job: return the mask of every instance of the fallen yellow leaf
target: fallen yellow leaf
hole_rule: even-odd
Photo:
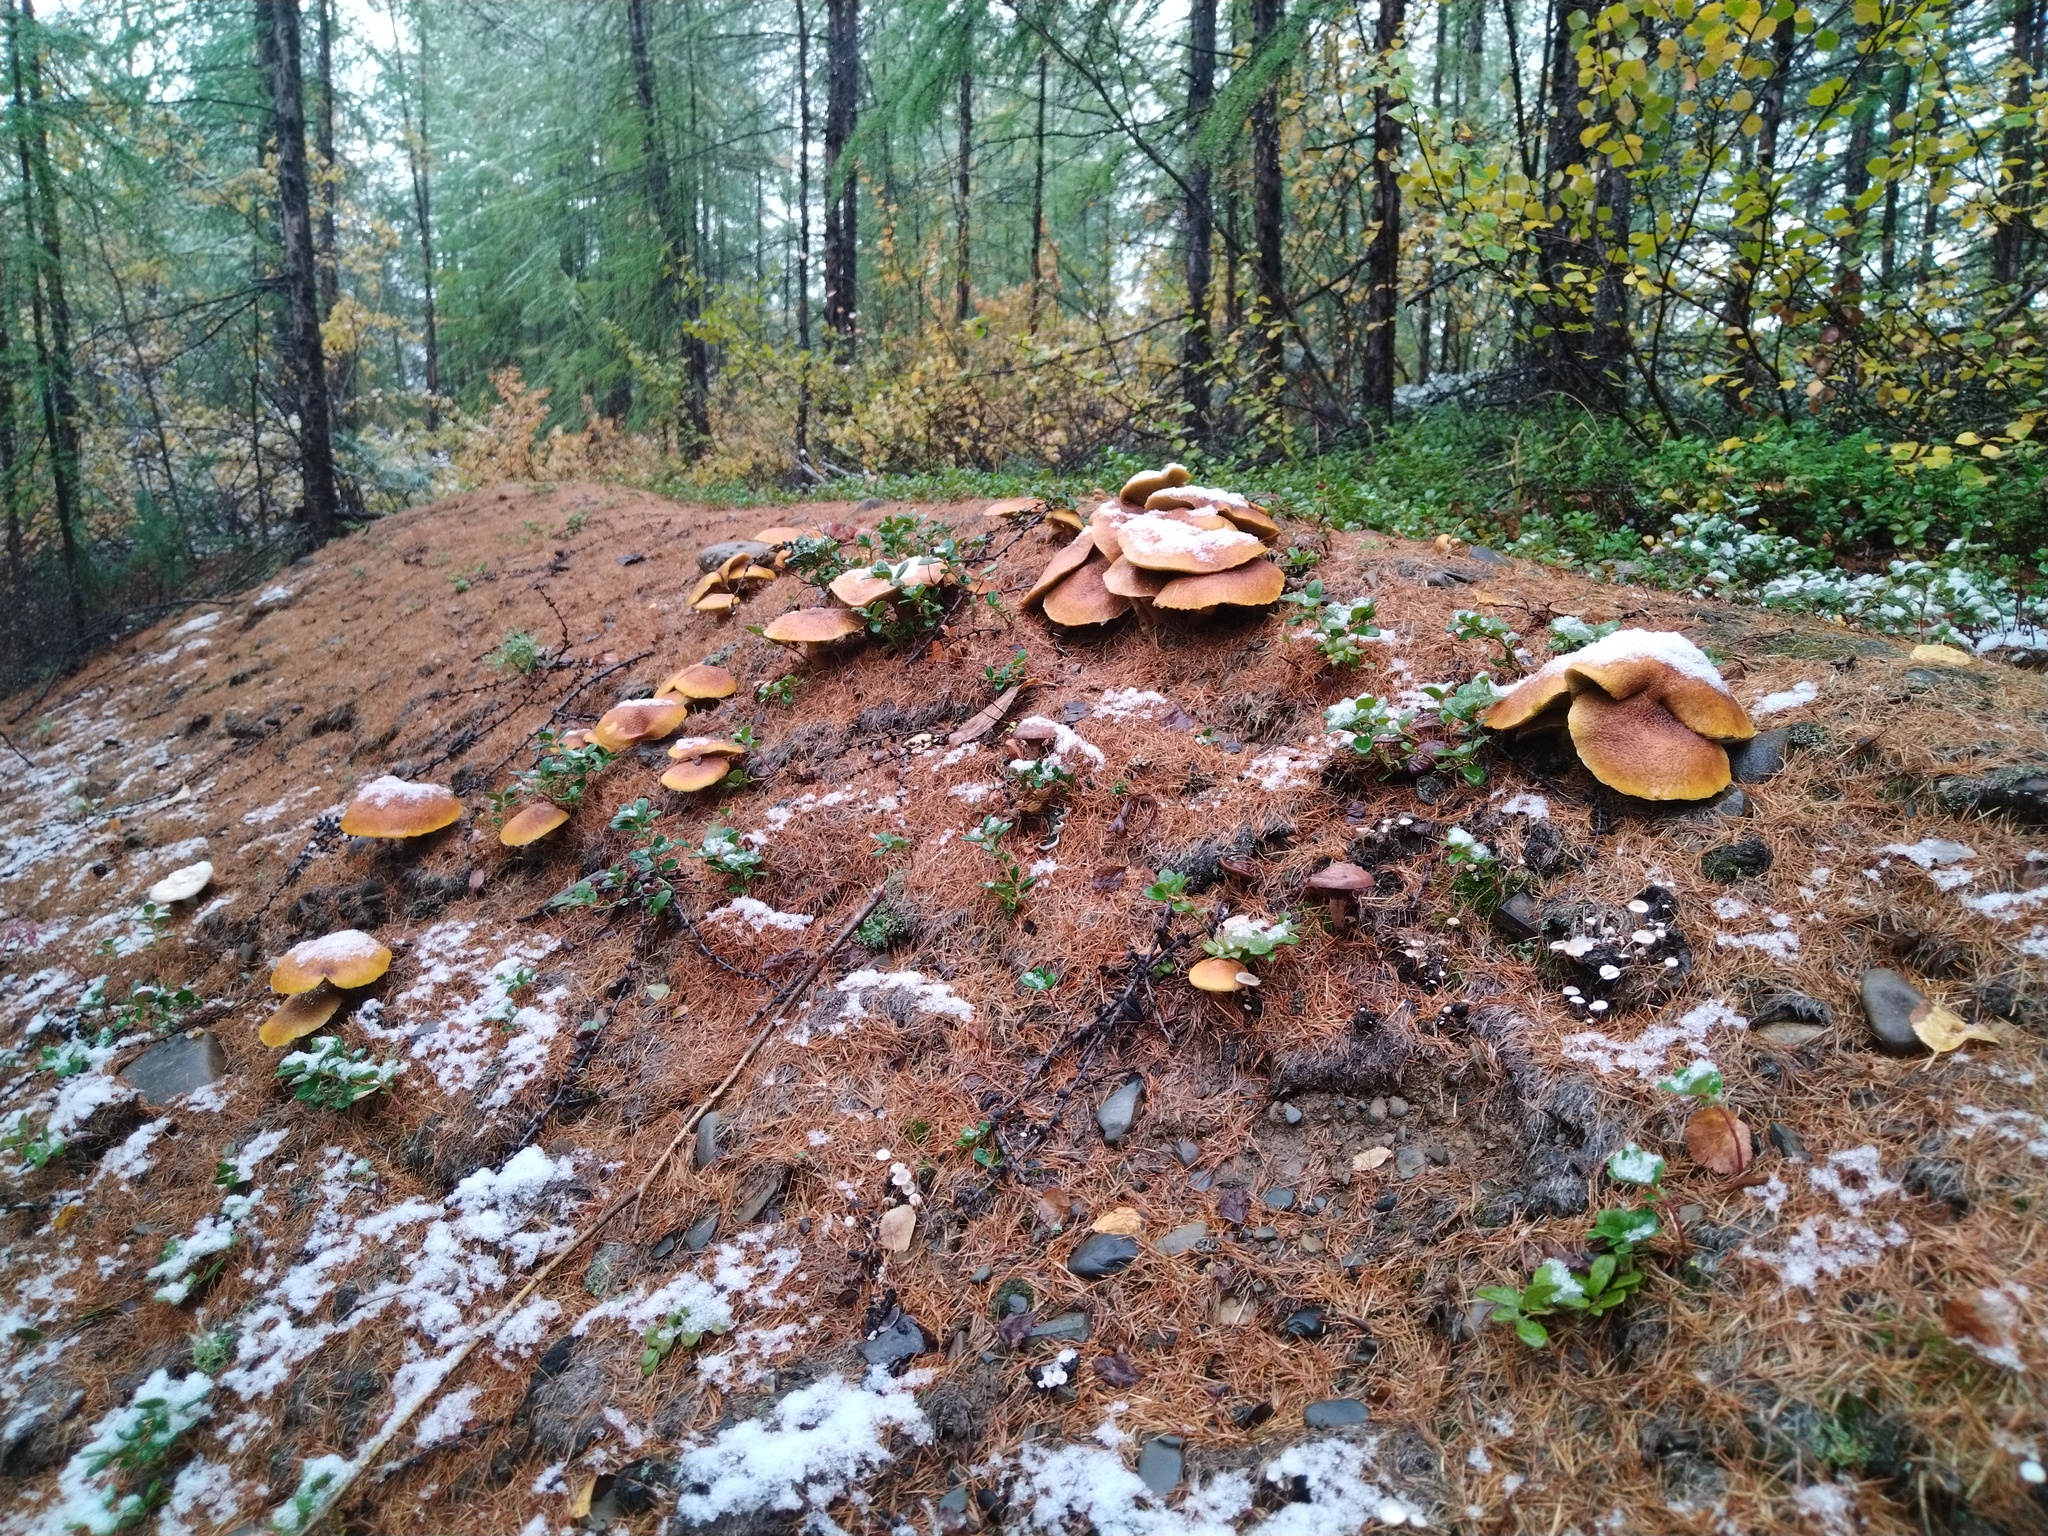
[[[2000,1036],[1994,1031],[1967,1021],[1951,1010],[1939,1003],[1925,1003],[1910,1014],[1910,1022],[1916,1036],[1936,1055],[1953,1052],[1971,1039],[1995,1045],[2002,1043]]]
[[[1353,1172],[1363,1172],[1375,1170],[1393,1158],[1392,1149],[1385,1147],[1374,1147],[1358,1152],[1352,1159]]]
[[[1142,1232],[1142,1218],[1135,1209],[1127,1206],[1119,1206],[1105,1213],[1095,1221],[1091,1230],[1095,1232],[1136,1237]]]
[[[1969,653],[1954,647],[1942,644],[1918,644],[1913,647],[1910,654],[1915,661],[1960,667],[1975,665],[1976,658]]]

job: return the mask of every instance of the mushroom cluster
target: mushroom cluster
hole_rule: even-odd
[[[1050,621],[1070,628],[1106,624],[1132,610],[1148,620],[1154,609],[1207,614],[1222,608],[1267,608],[1281,596],[1286,577],[1268,557],[1268,544],[1279,536],[1279,525],[1239,493],[1191,485],[1188,470],[1177,464],[1131,477],[1117,497],[1096,507],[1073,541],[1060,550],[1022,600],[1024,609],[1039,604]]]
[[[697,793],[719,783],[746,753],[745,744],[735,740],[702,736],[678,738],[669,748],[669,755],[677,764],[662,774],[661,783],[668,789],[682,793]]]
[[[817,531],[780,526],[761,530],[753,536],[755,543],[773,546],[774,552],[765,565],[744,549],[736,552],[702,577],[691,591],[688,601],[695,611],[723,616],[731,613],[741,597],[775,579],[784,570],[790,547],[800,538]]]
[[[297,944],[276,963],[269,980],[273,991],[286,999],[259,1030],[259,1040],[268,1047],[279,1048],[325,1025],[341,1007],[344,992],[365,988],[387,973],[392,953],[369,934],[353,929],[345,929]]]
[[[1748,740],[1755,734],[1751,720],[1710,661],[1691,641],[1675,633],[1624,629],[1550,661],[1511,690],[1480,717],[1489,729],[1525,734],[1565,727],[1579,759],[1600,783],[1631,797],[1656,801],[1705,799],[1728,787],[1732,777],[1724,742]]]

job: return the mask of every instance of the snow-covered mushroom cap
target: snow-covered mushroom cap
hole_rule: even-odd
[[[547,802],[539,802],[527,806],[507,820],[500,832],[500,843],[509,847],[523,847],[535,842],[556,830],[569,819],[569,813],[560,806]]]
[[[343,929],[293,946],[275,965],[269,980],[274,991],[287,995],[309,992],[325,982],[348,990],[367,986],[387,973],[391,960],[391,951],[370,935],[355,929]]]
[[[709,756],[729,758],[738,758],[746,755],[747,748],[739,742],[728,739],[703,736],[680,737],[669,747],[668,754],[672,759],[683,760]]]
[[[1140,568],[1192,574],[1206,574],[1227,570],[1259,558],[1265,547],[1256,537],[1233,527],[1201,529],[1161,515],[1148,513],[1131,517],[1117,530],[1121,555]]]
[[[152,885],[147,892],[148,901],[163,906],[195,897],[211,883],[215,868],[209,861],[200,861],[171,872]]]
[[[410,838],[438,831],[461,819],[462,804],[450,789],[440,785],[417,783],[386,774],[361,785],[341,819],[340,830],[347,835],[377,838]]]
[[[652,699],[628,700],[615,705],[601,716],[592,732],[593,742],[612,752],[619,752],[639,743],[658,740],[670,734],[680,726],[687,713],[687,701],[681,698],[671,696]]]

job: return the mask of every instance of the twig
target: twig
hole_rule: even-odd
[[[875,887],[863,905],[799,978],[777,993],[748,1021],[761,1027],[726,1076],[689,1112],[679,1130],[634,1188],[615,1197],[563,1247],[534,1272],[525,1284],[442,1360],[440,1371],[430,1373],[419,1388],[397,1405],[356,1457],[322,1490],[295,1529],[296,1536],[309,1536],[431,1397],[440,1391],[476,1348],[494,1333],[565,1261],[621,1211],[637,1204],[692,1134],[705,1113],[715,1106],[749,1065],[781,1021],[781,1011],[808,989],[829,961],[881,901],[885,888]]]
[[[32,769],[36,766],[31,759],[2,732],[0,732],[0,746],[3,746],[25,765]]]

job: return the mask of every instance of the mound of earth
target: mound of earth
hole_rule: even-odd
[[[6,1209],[0,1215],[0,1529],[433,1532],[900,1530],[1333,1533],[1400,1524],[1469,1531],[2040,1530],[2048,1327],[2048,1093],[2038,1013],[2048,941],[2048,706],[2039,677],[1779,615],[1587,580],[1487,554],[1289,525],[1291,583],[1375,601],[1382,634],[1357,668],[1330,668],[1279,613],[1064,633],[1014,608],[1055,548],[1044,529],[983,523],[977,507],[803,506],[801,518],[859,524],[911,509],[993,537],[937,643],[863,644],[807,662],[749,630],[818,596],[784,574],[719,620],[687,606],[705,548],[776,520],[570,485],[495,489],[374,523],[238,600],[185,612],[39,696],[10,700],[0,814]],[[1624,802],[1563,754],[1486,748],[1484,781],[1371,763],[1324,729],[1327,705],[1366,690],[1408,706],[1502,658],[1447,631],[1468,608],[1538,637],[1557,614],[1687,633],[1768,733],[1738,757],[1737,789],[1705,805]],[[741,777],[694,796],[662,790],[663,746],[628,748],[559,831],[521,850],[499,845],[490,795],[532,764],[537,731],[575,729],[694,662],[726,667],[741,686],[686,729],[753,741]],[[325,1031],[390,1082],[345,1110],[299,1099],[262,1043],[272,963],[296,942],[347,927],[369,932],[394,958]],[[1635,1293],[1599,1316],[1560,1308],[1534,1349],[1477,1292],[1597,1263],[1596,1215],[1655,1202]],[[343,838],[335,813],[383,773],[452,787],[467,811],[455,827],[403,843]],[[1259,986],[1210,996],[1183,978],[1218,919],[1294,915],[1300,941],[1252,964]],[[1026,720],[1074,782],[1037,795],[1009,768],[1011,729]],[[674,901],[607,907],[603,875],[639,847]],[[1718,1141],[1665,1080],[1700,1061],[1722,1077]],[[1352,915],[1302,891],[1334,859],[1371,874]],[[1607,1163],[1631,1143],[1668,1161],[1658,1190],[1617,1184]],[[1456,828],[1491,849],[1492,890],[1445,854]],[[204,859],[207,889],[159,909],[149,887]],[[698,854],[757,851],[745,889]],[[1017,652],[1030,681],[990,723]],[[1189,912],[1146,893],[1178,871]],[[595,905],[550,900],[590,879]],[[652,823],[612,826],[641,797]]]

